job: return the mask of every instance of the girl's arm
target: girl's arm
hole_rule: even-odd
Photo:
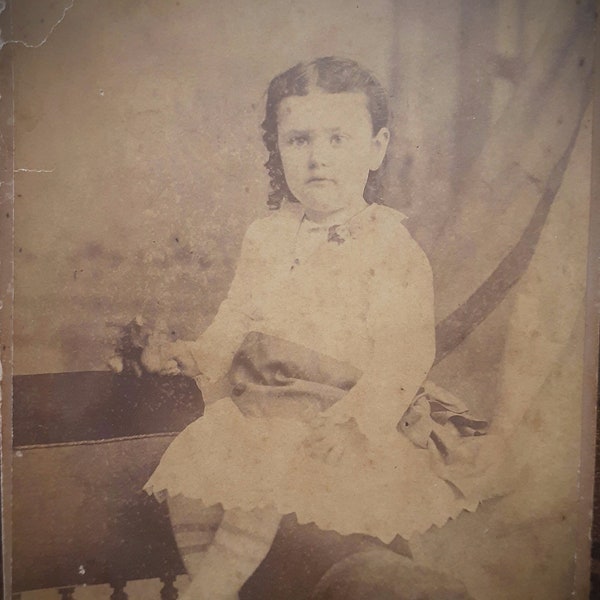
[[[361,431],[370,438],[397,434],[396,425],[429,372],[435,356],[435,334],[432,275],[429,263],[424,253],[403,226],[396,235],[389,251],[377,262],[372,279],[371,298],[368,314],[368,324],[373,345],[372,358],[362,377],[347,395],[323,414],[334,422],[341,423],[352,418],[356,420]]]
[[[218,381],[228,370],[232,358],[245,336],[250,331],[252,322],[257,318],[256,311],[253,307],[253,290],[260,276],[259,268],[265,261],[260,261],[260,242],[265,232],[260,220],[250,226],[243,240],[241,252],[234,277],[226,298],[221,304],[217,313],[210,325],[195,341],[178,340],[174,342],[166,342],[166,336],[156,333],[151,336],[142,355],[142,362],[148,371],[169,375],[182,374],[196,378],[201,387],[205,384]]]
[[[233,357],[247,333],[252,329],[252,324],[258,317],[253,301],[253,290],[260,278],[260,270],[263,263],[260,258],[260,244],[264,234],[262,221],[257,221],[250,226],[245,235],[234,278],[226,298],[221,304],[212,322],[196,341],[188,343],[190,352],[198,368],[200,381],[216,382],[228,371]]]

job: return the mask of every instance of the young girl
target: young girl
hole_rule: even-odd
[[[212,324],[196,341],[149,345],[144,356],[147,368],[167,373],[180,372],[197,378],[201,386],[228,377],[232,387],[230,395],[207,405],[205,416],[188,426],[172,443],[145,489],[167,499],[176,537],[192,580],[186,599],[236,599],[238,591],[267,554],[283,514],[295,513],[299,521],[344,534],[363,533],[390,542],[397,534],[406,538],[457,515],[464,506],[450,485],[432,473],[426,456],[395,428],[431,367],[435,353],[432,278],[427,258],[402,224],[403,215],[382,205],[380,171],[389,141],[387,96],[377,80],[353,61],[330,57],[296,65],[270,82],[263,126],[271,185],[268,204],[273,213],[251,225],[245,237],[234,281]]]

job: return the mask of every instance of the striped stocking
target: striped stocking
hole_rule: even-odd
[[[179,495],[174,497],[168,497],[169,514],[176,543],[181,557],[188,574],[193,577],[200,567],[204,553],[213,541],[216,531],[223,517],[224,511],[220,505],[214,505],[207,508],[200,499],[192,499]]]
[[[278,528],[281,516],[273,509],[256,509],[250,512],[236,509],[223,512],[219,506],[206,509],[200,501],[178,497],[168,502],[176,540],[192,582],[181,600],[234,600],[238,598],[238,592],[245,582],[253,573],[268,553]],[[185,515],[184,520],[178,522],[177,517]],[[196,504],[196,508],[191,510],[190,503]],[[172,511],[172,504],[176,505]],[[195,523],[192,516],[196,517]]]

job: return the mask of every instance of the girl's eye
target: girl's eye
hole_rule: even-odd
[[[294,136],[289,139],[288,142],[289,145],[295,147],[302,147],[308,144],[308,136],[299,135],[298,136]]]
[[[337,146],[343,143],[344,139],[345,139],[343,135],[339,134],[333,134],[330,139],[331,145],[336,146]]]

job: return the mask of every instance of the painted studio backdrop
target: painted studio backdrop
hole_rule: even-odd
[[[518,450],[509,468],[495,445],[473,452],[473,485],[486,486],[487,504],[410,543],[414,561],[457,576],[476,599],[566,598],[572,588],[575,565],[590,171],[593,2],[557,0],[442,0],[424,3],[410,0],[243,1],[77,0],[73,3],[21,0],[12,6],[15,125],[14,219],[15,237],[14,372],[25,383],[31,375],[106,371],[123,326],[138,315],[179,337],[193,339],[210,323],[231,282],[244,233],[251,221],[267,213],[268,178],[263,165],[268,156],[260,138],[266,88],[273,75],[304,59],[335,54],[354,58],[375,72],[390,92],[393,121],[386,175],[386,203],[407,215],[406,226],[424,249],[433,267],[438,355],[429,377],[491,423],[490,435],[509,436]],[[15,539],[15,577],[24,600],[59,597],[56,591],[27,591],[41,587],[74,587],[74,598],[105,598],[124,581],[131,599],[158,597],[161,574],[136,568],[117,577],[106,564],[88,581],[85,575],[113,551],[99,512],[91,528],[83,454],[60,454],[72,440],[48,439],[45,459],[33,433],[15,454],[14,528],[31,522],[29,504],[62,494],[76,516],[72,531],[48,534],[38,545]],[[115,472],[125,456],[153,454],[157,461],[166,441],[143,437],[136,446],[102,445],[111,456],[84,454],[98,472]],[[65,569],[64,582],[36,576],[34,566],[58,560]],[[89,546],[89,555],[69,566],[71,547],[80,553]],[[92,532],[88,541],[73,542],[81,530]],[[66,482],[46,483],[59,469]],[[85,412],[86,393],[81,395],[77,410]]]

